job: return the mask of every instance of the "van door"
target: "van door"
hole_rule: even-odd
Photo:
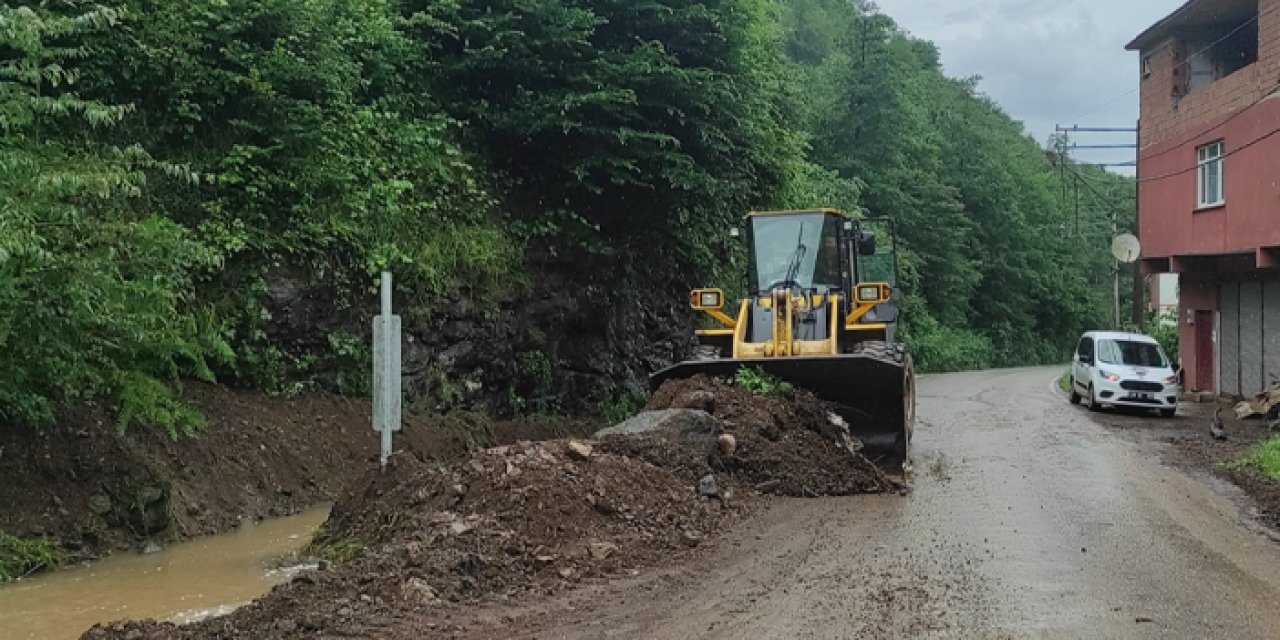
[[[1094,365],[1095,347],[1093,338],[1086,336],[1080,340],[1073,363],[1073,383],[1082,390],[1086,390],[1091,380],[1092,369]]]

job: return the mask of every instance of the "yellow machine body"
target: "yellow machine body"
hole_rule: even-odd
[[[900,469],[907,461],[915,409],[914,376],[910,355],[892,336],[897,319],[896,243],[890,222],[855,218],[833,208],[755,213],[747,216],[749,269],[747,292],[731,314],[725,311],[726,294],[720,289],[694,289],[690,295],[691,307],[712,317],[717,327],[696,331],[701,348],[696,358],[667,368],[651,377],[654,389],[666,380],[701,374],[730,376],[743,367],[755,367],[830,401],[865,447],[863,452],[890,470]],[[878,247],[871,227],[889,230],[890,248]]]

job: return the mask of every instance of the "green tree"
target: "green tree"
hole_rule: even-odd
[[[938,51],[930,43],[911,38],[867,1],[787,0],[782,16],[787,52],[802,109],[794,121],[809,137],[809,162],[861,186],[857,205],[839,204],[894,218],[903,240],[903,331],[925,369],[973,368],[1052,361],[1061,359],[1080,330],[1097,326],[1106,306],[1099,275],[1110,275],[1103,244],[1076,237],[1065,228],[1072,205],[1059,189],[1064,176],[1082,175],[1105,184],[1106,192],[1086,214],[1086,227],[1096,228],[1100,221],[1097,206],[1119,212],[1113,192],[1124,188],[1125,179],[1074,165],[1056,165],[1024,130],[978,90],[979,79],[951,79],[942,73]]]
[[[212,377],[205,358],[227,355],[217,332],[193,312],[191,272],[216,265],[216,257],[171,220],[146,213],[138,202],[145,186],[145,170],[161,171],[177,179],[189,179],[180,167],[158,163],[137,146],[120,147],[101,142],[98,132],[121,122],[132,110],[127,106],[83,99],[72,89],[81,75],[74,64],[90,54],[80,41],[86,34],[111,28],[119,19],[118,11],[101,7],[67,16],[36,7],[0,7],[0,108],[0,283],[0,349],[7,357],[0,374],[0,414],[9,423],[40,424],[68,403],[113,394],[122,398],[119,426],[123,429],[136,419],[162,426],[172,434],[192,429],[200,420],[175,399],[168,385],[180,376]]]

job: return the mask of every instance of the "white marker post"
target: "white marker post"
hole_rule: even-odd
[[[384,470],[392,449],[392,432],[401,430],[401,317],[392,314],[392,274],[385,270],[381,276],[381,314],[373,319],[373,429],[381,432],[381,465]]]

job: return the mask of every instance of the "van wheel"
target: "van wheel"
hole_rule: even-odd
[[[1081,402],[1082,398],[1076,390],[1075,382],[1073,377],[1070,383],[1069,398],[1070,404],[1077,405]]]
[[[1090,411],[1096,412],[1102,410],[1102,405],[1098,402],[1092,385],[1089,386],[1088,393],[1088,402],[1087,406]]]
[[[1159,411],[1161,418],[1173,418],[1176,413],[1176,409],[1160,409]]]

